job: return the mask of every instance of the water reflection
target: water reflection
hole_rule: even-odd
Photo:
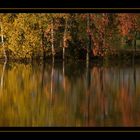
[[[7,60],[6,60],[3,65],[3,67],[1,77],[1,85],[0,83],[1,87],[1,91],[3,87],[4,75],[7,62]]]
[[[140,126],[140,85],[139,87],[140,79],[140,65],[133,64],[130,66],[126,66],[122,65],[118,66],[109,66],[86,64],[83,62],[68,63],[66,62],[61,63],[58,62],[54,63],[32,64],[26,64],[6,63],[0,65],[1,84],[0,97],[0,126]]]

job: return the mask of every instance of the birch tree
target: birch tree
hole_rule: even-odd
[[[7,61],[7,57],[4,43],[4,38],[3,29],[2,16],[0,19],[0,24],[1,36],[1,41],[3,49],[4,57],[5,57],[5,61]]]

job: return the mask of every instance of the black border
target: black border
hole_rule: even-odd
[[[0,132],[114,132],[112,133],[117,132],[140,132],[140,127],[0,127]]]
[[[75,8],[71,7],[73,8],[0,8],[0,13],[140,13],[140,8]]]
[[[140,1],[138,0],[1,0],[0,3],[0,8],[139,8],[140,6]]]
[[[112,140],[117,139],[125,139],[127,138],[136,139],[139,137],[139,133],[133,133],[136,132],[140,132],[140,128],[138,127],[106,127],[53,127],[0,127],[0,135],[2,138],[11,139],[43,139],[55,139],[53,138],[62,139],[87,139],[85,140],[94,139],[108,139]],[[111,0],[111,2],[107,0],[97,0],[93,3],[90,2],[94,0],[89,1],[85,0],[87,2],[85,4],[83,1],[77,0],[51,0],[44,3],[40,3],[42,1],[40,0],[29,0],[29,2],[25,2],[28,0],[9,0],[9,2],[6,1],[6,0],[2,0],[5,1],[0,3],[0,13],[4,12],[8,13],[15,12],[20,12],[24,13],[31,12],[35,13],[36,12],[44,12],[61,13],[66,12],[79,13],[83,13],[93,12],[91,13],[100,12],[121,12],[132,13],[139,12],[140,14],[139,1],[135,2],[132,0],[132,3],[128,2],[131,0],[125,0],[125,3],[120,0]],[[39,1],[39,4],[36,2],[34,1]],[[139,9],[134,9],[134,8],[138,8]],[[115,1],[117,1],[117,5],[116,3]],[[128,133],[123,133],[126,132]]]

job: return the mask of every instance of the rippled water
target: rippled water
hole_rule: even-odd
[[[10,63],[0,64],[0,126],[88,126],[131,126],[140,126],[140,65],[123,65],[107,66],[90,64],[88,68],[84,62],[66,63],[61,63],[57,62],[54,64],[49,63],[41,64],[24,64]]]

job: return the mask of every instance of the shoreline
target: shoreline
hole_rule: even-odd
[[[56,64],[61,64],[65,63],[65,65],[80,65],[78,64],[83,65],[86,67],[87,65],[86,59],[66,59],[64,62],[63,59],[54,59],[54,63],[51,58],[43,60],[44,59],[15,59],[11,58],[13,59],[8,59],[6,63],[8,64],[8,63],[25,64],[25,65],[28,64],[34,64],[32,65],[37,64],[49,64],[49,65],[53,64],[58,65]],[[89,67],[96,66],[124,66],[122,65],[127,66],[131,66],[140,65],[140,59],[136,58],[133,59],[129,57],[130,58],[123,58],[123,59],[120,57],[110,57],[112,58],[105,57],[107,58],[102,58],[90,59],[89,62]],[[5,62],[6,61],[2,58],[0,58],[0,64],[2,64],[2,66]]]

